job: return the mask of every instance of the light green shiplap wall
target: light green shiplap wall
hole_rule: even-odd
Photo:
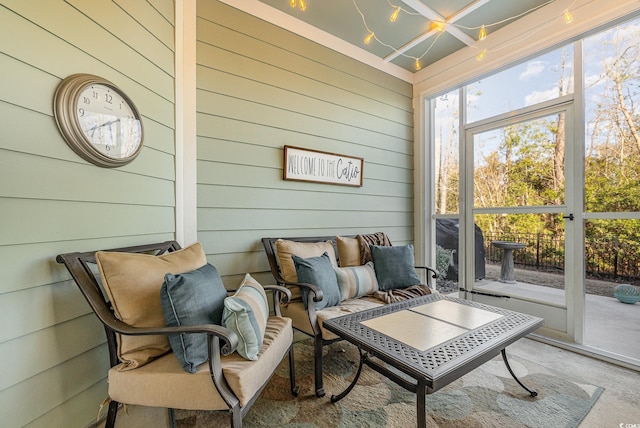
[[[273,282],[259,238],[267,236],[310,236],[385,231],[395,244],[413,242],[413,118],[411,85],[216,1],[200,1],[198,5],[197,37],[198,237],[208,254],[209,261],[216,265],[229,285],[236,285],[245,271],[257,274],[258,279]],[[283,180],[283,145],[290,145],[365,158],[364,186],[360,188]]]
[[[83,427],[95,420],[99,404],[107,396],[105,375],[108,365],[104,331],[64,269],[55,263],[55,256],[62,252],[107,248],[175,238],[174,95],[174,5],[172,0],[0,0],[0,214],[0,422],[3,427]],[[64,77],[77,72],[96,74],[111,80],[129,94],[142,114],[146,134],[144,150],[133,163],[118,169],[100,168],[86,162],[69,149],[57,130],[52,111],[52,97],[57,86]]]

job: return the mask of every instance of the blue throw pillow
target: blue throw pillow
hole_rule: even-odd
[[[412,285],[416,285],[421,283],[414,266],[414,252],[413,245],[410,244],[405,246],[380,246],[372,245],[370,246],[379,289],[383,291],[399,288],[405,288]]]
[[[212,324],[221,325],[224,301],[227,296],[227,292],[215,267],[210,264],[205,265],[193,271],[176,275],[167,272],[160,293],[160,297],[166,325],[174,327],[179,326]],[[203,333],[192,334],[169,335],[169,342],[174,353],[184,369],[188,372],[193,373],[197,370],[197,366],[206,361],[208,356],[207,343],[207,336]]]
[[[319,310],[324,308],[338,305],[340,302],[340,291],[338,285],[336,274],[333,268],[329,255],[325,252],[322,256],[317,257],[303,258],[292,255],[299,283],[307,283],[317,286],[323,293],[323,300],[316,303],[316,309]],[[306,307],[307,303],[307,293],[304,288],[302,295]]]

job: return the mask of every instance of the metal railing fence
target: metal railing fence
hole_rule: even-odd
[[[621,239],[617,236],[605,236],[594,238],[587,238],[585,256],[587,275],[592,278],[617,281],[627,281],[633,283],[640,284],[640,242]],[[545,233],[484,233],[485,258],[487,262],[500,263],[502,259],[503,250],[491,245],[491,241],[511,241],[525,243],[526,248],[513,251],[514,264],[522,268],[561,272],[564,272],[564,235],[556,235]]]

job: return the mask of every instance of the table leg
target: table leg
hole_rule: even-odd
[[[522,383],[517,377],[511,368],[509,364],[507,358],[506,351],[507,350],[503,349],[501,351],[504,362],[509,372],[519,385],[523,388],[528,392],[529,392],[532,397],[535,397],[539,394],[534,390],[529,388]]]
[[[416,401],[417,423],[417,428],[426,428],[426,396],[427,390],[426,386],[422,381],[418,381],[416,388]]]
[[[360,350],[360,360],[358,369],[354,378],[349,386],[341,393],[337,395],[332,395],[330,399],[332,403],[335,403],[348,395],[353,388],[356,384],[360,376],[366,355],[364,351]]]

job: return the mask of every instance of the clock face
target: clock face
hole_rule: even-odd
[[[89,74],[75,74],[67,77],[58,86],[54,95],[54,117],[61,134],[71,149],[84,159],[96,165],[109,168],[123,166],[137,157],[141,151],[144,138],[144,132],[140,114],[129,97],[113,83],[101,77]]]
[[[116,90],[108,85],[99,83],[91,83],[84,87],[78,96],[76,104],[76,116],[80,127],[88,142],[99,152],[105,156],[115,159],[123,159],[132,156],[138,149],[142,141],[142,132],[141,123],[129,101]]]

